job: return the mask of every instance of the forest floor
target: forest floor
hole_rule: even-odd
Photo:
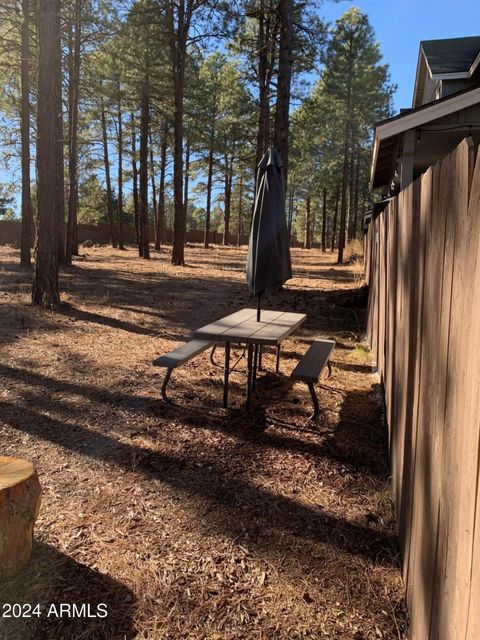
[[[159,397],[164,370],[152,367],[152,360],[189,338],[192,330],[240,308],[254,305],[248,296],[244,273],[245,249],[187,247],[185,268],[171,266],[168,251],[153,252],[152,261],[140,261],[133,248],[123,252],[102,247],[86,248],[61,275],[62,306],[56,313],[30,307],[31,273],[20,270],[18,250],[0,246],[0,454],[27,458],[35,463],[44,492],[31,561],[18,578],[0,581],[0,603],[41,603],[41,616],[15,619],[0,618],[0,640],[115,640],[139,638],[157,640],[325,639],[362,640],[407,638],[407,621],[394,520],[388,486],[388,469],[380,389],[363,336],[365,311],[347,304],[362,282],[357,268],[335,265],[333,257],[317,251],[292,250],[294,277],[265,307],[307,313],[307,322],[284,345],[280,376],[273,374],[274,354],[264,357],[269,371],[261,373],[252,409],[245,412],[245,358],[241,359],[231,381],[231,409],[222,409],[222,370],[211,365],[206,352],[173,374],[170,394],[177,406],[165,406]],[[319,390],[322,411],[317,427],[307,423],[311,403],[306,385],[292,383],[289,375],[299,357],[315,337],[334,338],[333,375]],[[49,605],[90,603],[90,616],[96,615],[98,602],[108,605],[108,617],[58,618]]]

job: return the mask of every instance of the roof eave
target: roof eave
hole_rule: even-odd
[[[413,96],[412,107],[415,108],[419,86],[418,87],[421,65],[422,57],[426,64],[426,59],[423,48],[422,43],[420,42],[416,74],[414,88],[414,92]],[[428,69],[428,64],[427,67]]]
[[[474,105],[480,103],[480,85],[472,89],[466,90],[420,107],[409,112],[397,116],[391,119],[376,124],[374,135],[374,145],[372,155],[369,186],[370,190],[380,187],[375,184],[375,179],[379,152],[382,141],[398,136],[410,130],[415,129],[429,122],[433,121]]]
[[[377,135],[377,130],[375,129],[374,139],[374,143],[372,151],[372,157],[370,170],[369,191],[373,191],[375,187],[374,186],[375,174],[378,156],[379,142]]]

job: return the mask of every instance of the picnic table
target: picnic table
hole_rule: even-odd
[[[230,344],[247,344],[247,350],[247,408],[250,403],[251,392],[255,387],[257,362],[259,351],[263,346],[277,346],[277,373],[281,343],[304,323],[306,319],[306,314],[268,310],[263,310],[259,321],[257,321],[257,310],[253,308],[245,308],[198,329],[193,332],[193,339],[209,341],[225,344],[224,388],[223,401],[224,408],[228,406],[228,389],[230,370]]]

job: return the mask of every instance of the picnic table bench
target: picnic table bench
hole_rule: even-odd
[[[168,353],[158,358],[153,361],[154,366],[167,368],[167,370],[161,390],[161,395],[165,402],[172,403],[166,394],[167,387],[172,373],[174,369],[184,364],[214,345],[213,341],[207,340],[193,339]]]
[[[306,352],[302,357],[293,371],[291,375],[292,378],[306,383],[310,392],[314,408],[313,414],[309,418],[314,421],[318,416],[319,412],[319,404],[314,385],[318,381],[323,370],[327,364],[329,372],[329,378],[332,374],[332,369],[329,359],[335,345],[335,341],[331,340],[319,340],[314,341]]]

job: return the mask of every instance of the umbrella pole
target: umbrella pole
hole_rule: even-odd
[[[261,312],[261,301],[263,292],[259,292],[258,294],[257,305],[257,322],[260,322]]]
[[[259,350],[259,345],[255,345],[254,348],[253,366],[252,379],[252,390],[256,390],[256,382],[258,366]],[[257,309],[257,322],[260,322],[261,314],[261,301],[263,292],[258,292]]]

